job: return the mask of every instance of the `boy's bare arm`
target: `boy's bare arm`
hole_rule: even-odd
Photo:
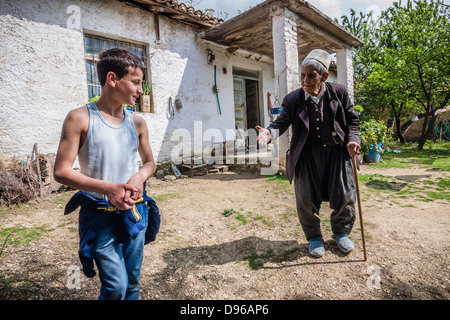
[[[149,140],[148,128],[145,120],[138,116],[133,115],[134,122],[139,139],[139,147],[138,149],[143,165],[139,172],[134,175],[127,183],[129,185],[133,187],[138,189],[138,191],[134,193],[131,193],[131,198],[135,200],[141,197],[143,192],[143,184],[149,177],[153,175],[156,169],[156,164],[152,152]]]
[[[73,164],[80,148],[80,144],[86,135],[89,124],[89,115],[88,110],[84,107],[70,111],[65,120],[62,129],[61,137],[56,157],[54,171],[55,180],[60,183],[74,188],[89,192],[94,192],[106,195],[112,204],[122,210],[126,210],[132,208],[127,203],[129,199],[124,199],[126,196],[126,190],[136,190],[132,187],[125,184],[119,184],[91,178],[73,169]]]

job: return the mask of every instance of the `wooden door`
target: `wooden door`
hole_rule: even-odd
[[[245,133],[247,129],[247,123],[245,97],[245,79],[235,77],[233,82],[234,86],[234,103],[235,117],[236,139],[236,146],[239,147],[245,146]]]

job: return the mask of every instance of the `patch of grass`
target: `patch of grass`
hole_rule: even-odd
[[[278,258],[277,256],[277,261],[280,262],[288,261],[291,257],[291,255],[295,253],[300,250],[298,247],[295,247],[291,249],[288,249],[282,253]]]
[[[431,202],[434,200],[429,198],[428,198],[420,194],[416,195],[417,200],[420,201],[427,202]]]
[[[256,270],[260,268],[264,265],[264,260],[259,257],[255,254],[254,254],[244,257],[244,259],[252,270]]]
[[[230,216],[231,214],[235,213],[235,210],[233,209],[224,209],[223,213],[222,214],[226,217]]]
[[[277,174],[267,177],[268,182],[269,181],[271,181],[285,185],[289,185],[289,182],[285,175],[281,174]]]
[[[450,201],[450,193],[429,191],[425,191],[424,193],[430,198],[432,199],[439,200],[439,199],[444,200]]]
[[[435,200],[443,200],[450,201],[450,195],[449,191],[450,185],[450,179],[445,178],[417,180],[413,182],[407,183],[390,176],[385,176],[378,174],[359,174],[358,178],[361,184],[367,187],[367,188],[372,195],[380,195],[380,192],[389,192],[392,197],[403,199],[407,199],[413,197],[418,200],[427,202]]]
[[[279,190],[279,191],[284,192],[287,190],[292,190],[292,192],[294,188],[294,184],[290,184],[289,181],[284,174],[278,174],[270,176],[266,178],[268,182],[275,183],[275,186],[271,186],[273,190]],[[274,194],[280,194],[275,191],[274,192]]]
[[[390,176],[385,176],[378,174],[359,174],[358,177],[359,182],[373,189],[384,191],[399,191],[407,185],[407,183],[403,183],[394,178]]]
[[[290,249],[287,249],[279,254],[275,254],[273,250],[269,249],[265,253],[261,255],[257,255],[256,253],[252,253],[252,254],[244,257],[244,259],[252,270],[256,270],[262,267],[265,262],[275,262],[279,263],[290,260],[293,254],[294,254],[300,250],[300,248],[295,247]]]
[[[437,184],[439,187],[444,188],[450,188],[450,179],[441,178],[437,179],[439,180]]]
[[[247,217],[241,214],[239,214],[234,218],[239,221],[240,221],[242,225],[244,225],[249,222],[248,221]]]
[[[169,194],[156,195],[152,195],[152,198],[157,202],[161,202],[176,198],[180,197],[177,194],[173,193],[167,193]]]
[[[36,241],[41,239],[44,233],[54,230],[45,226],[40,226],[32,228],[20,227],[12,227],[4,228],[0,230],[0,243],[3,244],[6,240],[6,245],[11,245],[14,247],[18,247],[27,244],[32,241]]]
[[[450,171],[450,143],[434,143],[428,140],[421,151],[418,149],[417,144],[408,143],[403,145],[399,144],[389,144],[386,149],[398,151],[396,152],[388,152],[383,154],[381,158],[381,162],[377,164],[374,164],[374,167],[383,168],[410,168],[415,165],[424,168],[430,168],[448,171]]]

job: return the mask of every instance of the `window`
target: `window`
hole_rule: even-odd
[[[89,99],[90,99],[97,95],[99,96],[101,92],[101,89],[97,74],[97,61],[99,60],[98,55],[103,51],[113,48],[124,48],[140,57],[144,65],[144,80],[148,79],[147,74],[148,65],[147,61],[146,46],[144,45],[122,40],[113,39],[91,34],[84,34],[85,59],[87,76],[88,92]],[[129,108],[135,111],[140,111],[140,102],[138,99],[135,106]]]

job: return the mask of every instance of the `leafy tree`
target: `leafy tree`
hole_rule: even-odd
[[[379,20],[374,23],[370,15],[361,14],[358,18],[352,9],[350,17],[342,16],[342,25],[350,31],[361,38],[365,43],[361,48],[357,48],[354,60],[355,68],[355,97],[365,110],[377,117],[388,116],[395,120],[398,136],[403,143],[402,129],[411,123],[411,116],[416,114],[424,120],[418,148],[422,149],[427,138],[431,135],[435,122],[437,110],[445,107],[450,99],[450,37],[449,10],[448,6],[440,4],[435,0],[408,0],[405,7],[395,1],[393,6],[384,11]]]
[[[397,75],[398,84],[404,96],[400,96],[401,100],[397,97],[396,101],[412,101],[423,114],[423,124],[422,131],[419,141],[419,149],[423,148],[424,143],[431,134],[435,124],[437,110],[445,107],[450,98],[450,35],[449,12],[448,7],[442,5],[435,1],[413,1],[409,0],[405,7],[397,3],[384,12],[383,22],[381,26],[382,35],[380,42],[385,49],[383,56],[384,62],[397,63],[398,69],[392,69]]]

